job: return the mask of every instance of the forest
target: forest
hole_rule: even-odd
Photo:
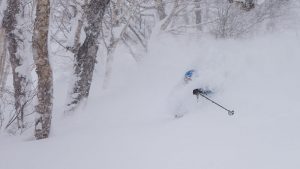
[[[0,155],[0,169],[19,168],[104,168],[108,169],[185,168],[241,168],[272,169],[285,167],[291,169],[300,167],[300,163],[295,159],[300,152],[300,137],[297,131],[299,116],[297,105],[300,93],[299,69],[300,39],[300,2],[296,0],[0,0]],[[218,104],[213,103],[202,97],[194,98],[192,90],[198,87],[209,87],[213,94],[210,98]],[[182,84],[184,71],[198,69],[199,81],[192,80],[198,84]],[[35,165],[34,158],[27,157],[31,150],[37,156],[44,154],[41,148],[47,152],[45,158],[56,160],[58,165],[50,165],[40,157],[39,163]],[[234,116],[227,117],[223,109],[235,110]],[[24,164],[11,164],[14,156],[19,153],[16,158]],[[236,165],[229,156],[222,160],[228,154],[239,161]],[[185,112],[179,116],[173,115],[176,111]],[[60,150],[66,148],[71,141],[68,151]],[[77,158],[76,153],[83,155]],[[267,156],[266,160],[259,160]],[[203,145],[198,147],[197,142]]]

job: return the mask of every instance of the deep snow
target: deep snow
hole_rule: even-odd
[[[240,40],[215,40],[208,38],[197,39],[189,37],[171,37],[167,35],[161,35],[153,38],[150,42],[149,52],[144,58],[143,62],[139,64],[134,63],[133,59],[121,48],[116,54],[113,77],[107,90],[101,90],[102,66],[98,65],[90,98],[87,104],[72,116],[62,116],[67,83],[65,79],[68,74],[57,73],[55,84],[55,108],[52,133],[51,138],[44,140],[34,141],[28,136],[18,137],[0,136],[0,169],[100,169],[215,169],[300,169],[300,141],[299,124],[300,116],[299,106],[300,94],[300,81],[299,77],[300,67],[300,36],[296,33],[278,33],[257,38]],[[209,86],[217,92],[211,98],[236,111],[235,116],[228,116],[226,112],[201,97],[198,103],[190,90],[197,86]],[[185,88],[180,87],[184,72],[192,68],[199,70],[199,79],[189,86]],[[174,120],[173,113],[174,103],[182,103],[188,105],[189,112],[182,118]],[[179,96],[173,93],[178,89],[182,90]]]

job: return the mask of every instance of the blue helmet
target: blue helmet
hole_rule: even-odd
[[[195,70],[190,70],[185,73],[185,78],[191,79],[195,72]]]

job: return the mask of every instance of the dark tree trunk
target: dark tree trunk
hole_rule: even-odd
[[[101,28],[101,26],[106,7],[108,6],[109,0],[91,0],[89,4],[85,8],[85,13],[87,21],[87,25],[85,28],[86,37],[83,43],[79,48],[75,56],[75,62],[74,67],[75,71],[74,73],[76,78],[74,85],[72,89],[71,97],[71,101],[68,105],[68,111],[73,111],[77,107],[80,102],[86,98],[88,98],[92,80],[94,69],[96,62],[97,53],[98,49],[98,40]]]

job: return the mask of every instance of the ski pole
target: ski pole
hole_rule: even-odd
[[[234,110],[230,110],[224,107],[218,103],[212,100],[206,96],[200,93],[199,94],[200,95],[213,103],[227,111],[229,116],[235,115],[234,114]],[[198,99],[198,94],[197,96]]]

